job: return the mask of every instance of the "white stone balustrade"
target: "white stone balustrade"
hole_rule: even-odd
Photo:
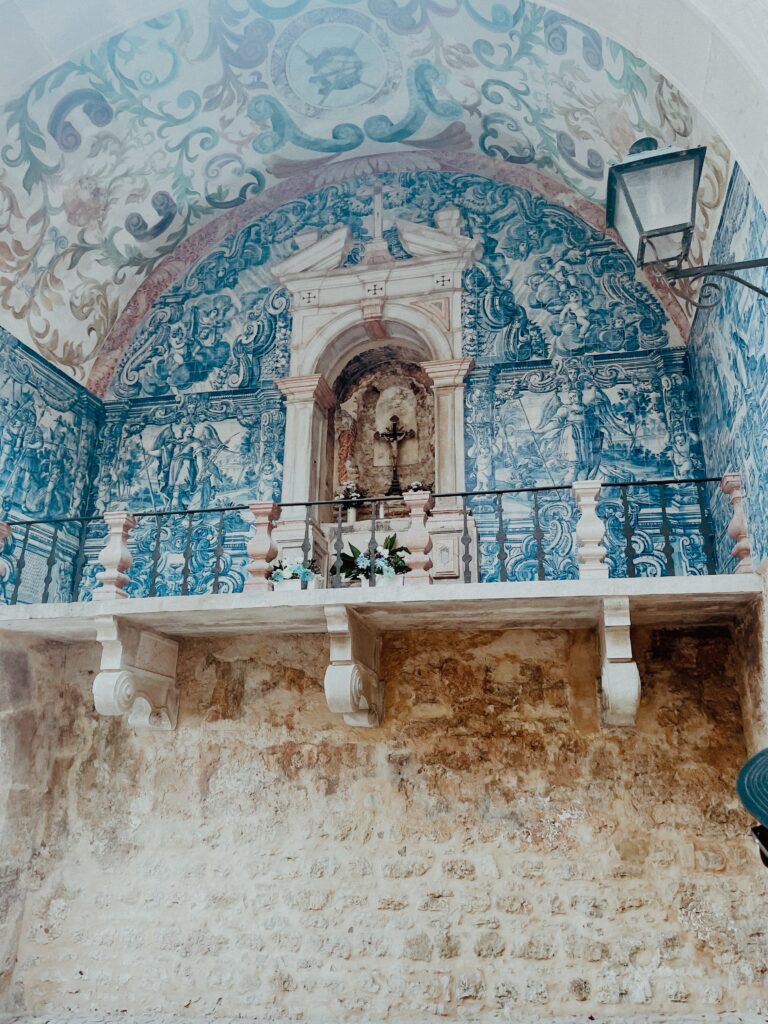
[[[98,559],[104,569],[96,575],[98,583],[93,592],[93,600],[108,600],[125,599],[129,597],[124,588],[130,581],[129,570],[134,560],[127,543],[131,532],[136,526],[136,520],[132,514],[125,510],[107,510],[103,516],[108,529],[107,542],[99,554]]]
[[[277,547],[272,538],[274,522],[280,515],[279,505],[272,501],[249,502],[249,508],[254,518],[251,535],[247,544],[247,552],[250,558],[247,568],[248,576],[244,584],[244,592],[265,591],[272,589],[267,576],[271,568],[270,564],[277,555]]]
[[[583,579],[609,578],[609,568],[606,562],[606,550],[603,543],[606,528],[604,523],[597,514],[597,506],[602,484],[602,480],[580,480],[572,483],[572,492],[576,500],[579,512],[579,518],[575,531],[575,543],[579,568],[579,577]]]
[[[741,477],[740,473],[728,473],[723,476],[720,487],[722,492],[729,497],[732,508],[732,517],[727,530],[727,535],[735,542],[731,554],[738,561],[734,573],[750,573],[755,571],[752,555],[752,545],[749,535]]]
[[[405,585],[418,584],[429,584],[433,582],[431,574],[432,563],[429,554],[432,548],[432,539],[427,525],[428,515],[434,503],[434,499],[429,491],[421,490],[408,490],[403,493],[403,500],[408,507],[410,518],[408,527],[402,538],[402,542],[410,551],[403,557],[410,570],[404,576],[403,581]]]

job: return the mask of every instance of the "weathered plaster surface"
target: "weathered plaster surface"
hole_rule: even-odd
[[[5,975],[19,957],[4,999],[7,1011],[44,1014],[217,1015],[306,1021],[548,1018],[571,1014],[765,1012],[766,946],[762,930],[768,895],[732,784],[745,754],[728,637],[714,630],[679,634],[643,629],[634,638],[644,686],[637,731],[598,732],[595,696],[597,649],[591,632],[539,631],[388,635],[382,671],[390,681],[385,726],[363,732],[341,727],[327,709],[321,687],[328,643],[322,636],[183,640],[180,655],[181,706],[177,733],[140,735],[91,713],[88,693],[96,654],[87,644],[29,651],[33,682],[11,666],[4,692],[5,792],[14,796],[5,827]],[[18,888],[7,872],[23,871]]]

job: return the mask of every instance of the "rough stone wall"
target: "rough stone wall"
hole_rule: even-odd
[[[744,614],[734,631],[734,663],[740,699],[747,750],[750,756],[768,746],[768,625],[766,621],[765,610],[768,600],[768,563],[764,563],[760,571],[763,584],[763,599]]]
[[[25,892],[37,871],[39,883],[44,867],[50,805],[47,796],[58,752],[64,744],[64,736],[71,731],[75,709],[83,706],[78,686],[66,686],[60,682],[64,648],[51,644],[23,642],[0,633],[0,1009],[3,1005],[9,987],[21,931]]]
[[[88,646],[68,648],[61,687],[52,683],[54,654],[32,653],[35,678],[45,682],[46,713],[31,717],[35,757],[27,790],[17,792],[14,816],[36,824],[22,848],[38,850],[18,933],[18,961],[6,999],[7,1010],[46,1014],[147,1013],[260,1017],[271,1020],[420,1022],[440,1017],[492,1020],[714,1013],[726,1010],[765,1012],[768,890],[732,789],[745,752],[727,635],[639,632],[634,641],[645,684],[637,731],[598,731],[595,710],[596,648],[591,633],[509,631],[505,633],[402,634],[386,638],[384,672],[390,682],[386,723],[380,731],[352,731],[329,715],[321,688],[327,641],[321,637],[197,640],[183,644],[180,671],[183,698],[178,731],[167,735],[133,735],[122,722],[96,719],[88,697],[96,653]],[[11,767],[23,780],[29,733],[21,733]]]

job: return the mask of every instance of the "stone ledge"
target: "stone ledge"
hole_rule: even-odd
[[[76,1015],[56,1014],[9,1016],[0,1014],[0,1024],[118,1024],[217,1024],[300,1024],[337,1024],[338,1018],[309,1016],[303,1013],[293,1014],[282,1009],[271,1014],[253,1017],[239,1016],[216,1016],[190,1017],[168,1014],[136,1014],[124,1013]],[[681,1013],[617,1015],[587,1013],[582,1015],[562,1017],[543,1017],[539,1015],[504,1015],[505,1024],[587,1024],[768,1024],[768,1014],[716,1013]],[[473,1019],[479,1022],[494,1020],[493,1015],[485,1014]]]
[[[604,599],[628,598],[632,624],[688,626],[730,622],[762,596],[762,579],[757,573],[736,575],[496,583],[445,584],[439,587],[347,588],[281,593],[266,591],[230,594],[149,598],[69,604],[0,606],[0,631],[21,632],[55,640],[96,639],[98,617],[112,614],[139,626],[174,636],[273,633],[326,633],[326,609],[342,606],[354,609],[361,618],[380,631],[426,629],[597,628]]]

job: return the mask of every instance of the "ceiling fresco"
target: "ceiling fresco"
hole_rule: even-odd
[[[710,155],[701,196],[699,255],[704,252],[725,191],[731,158],[725,147],[671,85],[628,51],[565,16],[528,3],[490,4],[481,0],[346,0],[332,4],[302,0],[196,0],[114,37],[44,76],[0,112],[0,323],[76,379],[87,382],[93,364],[134,292],[154,274],[164,274],[166,285],[184,272],[173,264],[177,248],[214,219],[245,215],[254,197],[289,181],[322,176],[325,182],[375,170],[434,169],[449,155],[480,155],[506,169],[536,170],[597,205],[604,200],[607,171],[639,136],[653,135],[665,144],[709,144]]]

